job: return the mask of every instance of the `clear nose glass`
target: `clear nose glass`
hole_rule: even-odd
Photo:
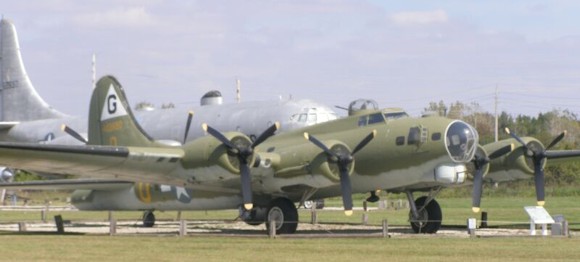
[[[473,157],[475,153],[478,143],[478,135],[476,130],[472,127],[466,123],[461,121],[455,121],[448,126],[446,133],[446,142],[447,150],[451,158],[456,162],[469,162]]]

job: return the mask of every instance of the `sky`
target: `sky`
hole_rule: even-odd
[[[92,84],[92,55],[96,54],[97,77],[114,74],[124,87],[131,103],[148,102],[158,106],[169,103],[185,107],[198,106],[200,97],[208,91],[216,89],[222,92],[225,102],[235,102],[236,78],[241,80],[241,97],[242,101],[271,100],[283,98],[311,99],[330,106],[346,106],[355,99],[368,98],[376,100],[380,107],[402,107],[416,117],[433,101],[477,103],[481,111],[493,112],[496,90],[499,111],[535,116],[540,112],[565,109],[580,115],[580,5],[579,1],[556,0],[552,1],[465,1],[289,0],[255,1],[218,0],[206,1],[117,0],[89,1],[61,0],[24,1],[0,0],[0,13],[16,25],[22,54],[28,74],[40,95],[54,108],[71,115],[87,114]]]

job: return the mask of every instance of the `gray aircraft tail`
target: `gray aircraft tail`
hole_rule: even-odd
[[[0,117],[0,121],[4,122],[15,121],[24,121],[65,117],[65,115],[49,106],[39,95],[34,88],[26,72],[22,59],[17,35],[15,27],[9,20],[2,19],[0,23]]]

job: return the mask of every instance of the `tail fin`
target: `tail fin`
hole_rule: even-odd
[[[130,146],[153,146],[157,144],[146,134],[135,120],[134,116],[131,110],[124,91],[119,82],[112,76],[104,76],[97,82],[91,98],[89,114],[88,145],[107,145]]]
[[[49,106],[38,94],[34,88],[26,72],[21,56],[17,34],[14,25],[6,19],[2,19],[0,23],[0,121],[22,121],[65,117],[65,115]]]

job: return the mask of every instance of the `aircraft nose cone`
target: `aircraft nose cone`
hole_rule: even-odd
[[[456,162],[465,163],[471,161],[475,153],[478,143],[478,136],[477,132],[473,127],[466,123],[462,121],[454,121],[447,127],[446,134],[445,138],[446,148],[452,160]]]

